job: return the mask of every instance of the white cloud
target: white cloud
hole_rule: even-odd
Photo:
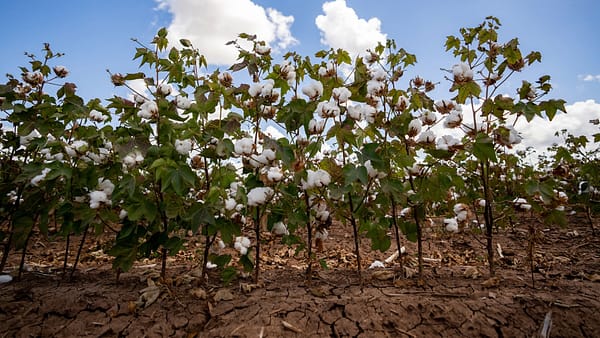
[[[591,124],[590,120],[600,118],[600,103],[596,103],[593,99],[584,101],[576,102],[574,104],[565,106],[567,113],[558,113],[551,122],[546,119],[536,118],[529,123],[524,120],[517,123],[516,129],[521,132],[523,139],[523,146],[531,146],[539,151],[543,151],[553,144],[562,142],[562,138],[555,136],[555,133],[565,129],[570,133],[576,136],[586,136],[590,139],[593,139],[592,135],[600,132],[598,126]]]
[[[599,127],[588,122],[591,120],[600,118],[600,103],[597,103],[593,100],[587,100],[564,106],[567,113],[558,112],[551,122],[546,118],[535,117],[531,122],[527,123],[526,119],[521,117],[515,126],[515,128],[523,138],[521,143],[514,147],[518,150],[523,150],[529,147],[534,148],[538,153],[542,153],[555,143],[560,144],[564,138],[554,135],[564,129],[576,136],[586,136],[589,140],[593,140],[592,135],[600,132]],[[452,129],[444,128],[440,122],[433,127],[434,134],[439,138],[443,135],[451,135],[460,139],[464,134],[459,128]],[[471,107],[467,105],[463,105],[463,123],[472,124],[473,120]],[[506,125],[512,125],[510,119]],[[474,108],[479,109],[478,104]]]
[[[267,126],[264,132],[266,134],[270,137],[276,140],[280,139],[281,138],[286,138],[286,136],[274,126],[268,125],[270,126]]]
[[[290,27],[294,20],[294,16],[286,16],[274,9],[261,7],[250,0],[157,0],[158,4],[157,9],[168,10],[173,16],[171,24],[168,28],[170,40],[175,41],[182,38],[190,39],[194,45],[206,57],[208,62],[212,64],[230,65],[236,61],[238,53],[234,47],[224,45],[229,41],[236,39],[240,33],[256,34],[258,38],[280,49],[284,49],[298,42],[291,34]]]
[[[321,43],[333,48],[342,48],[354,55],[364,53],[367,49],[371,49],[377,45],[377,42],[386,43],[387,35],[381,32],[381,21],[376,17],[366,20],[358,17],[354,9],[347,7],[345,0],[337,0],[324,3],[322,7],[324,14],[317,16],[315,22],[321,33]]]
[[[578,75],[579,79],[588,82],[595,81],[600,82],[600,74],[596,75],[589,74],[585,75]]]

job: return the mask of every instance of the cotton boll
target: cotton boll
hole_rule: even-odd
[[[411,214],[412,210],[410,207],[406,207],[401,210],[399,214],[401,216],[399,217],[405,218],[409,216]]]
[[[268,148],[263,150],[262,154],[267,161],[271,162],[275,160],[276,158],[276,154],[274,150]]]
[[[266,79],[262,84],[262,89],[260,95],[265,98],[270,97],[273,95],[274,80],[272,79]]]
[[[367,83],[367,91],[369,95],[376,96],[383,94],[383,92],[385,88],[385,83],[380,81],[374,80],[369,80]]]
[[[107,195],[107,196],[111,196],[114,190],[115,186],[109,179],[99,178],[98,181],[99,185],[98,186],[100,190],[104,191]]]
[[[323,85],[321,82],[317,81],[312,81],[302,88],[302,93],[307,96],[312,100],[314,100],[323,94]]]
[[[274,234],[279,235],[289,235],[289,232],[286,225],[282,222],[276,222],[273,226],[272,231]]]
[[[231,211],[235,209],[237,204],[236,200],[232,198],[229,198],[225,200],[225,209],[229,211]]]
[[[222,239],[218,239],[217,244],[218,248],[220,249],[224,249],[226,246],[223,240]]]
[[[135,104],[136,102],[139,106],[140,105],[147,101],[146,100],[143,96],[138,94],[134,94],[134,98]]]
[[[319,120],[311,119],[309,122],[308,129],[308,133],[311,135],[317,135],[322,133],[325,127],[325,120]]]
[[[187,109],[191,107],[191,101],[187,98],[183,96],[177,96],[175,100],[176,105],[179,109],[183,109],[183,110]]]
[[[264,204],[273,196],[274,192],[272,188],[268,187],[258,187],[251,189],[247,196],[248,206],[256,206]]]
[[[236,141],[235,145],[234,146],[234,152],[239,155],[251,155],[253,151],[253,142],[254,142],[252,138],[243,138],[241,139]]]
[[[362,108],[360,105],[357,105],[353,106],[348,106],[347,108],[348,116],[354,120],[359,121],[360,121],[362,116]]]
[[[157,89],[159,94],[166,96],[170,95],[172,91],[172,88],[170,84],[164,83],[162,84],[160,84]]]
[[[213,269],[217,267],[217,264],[215,264],[209,261],[207,261],[206,264],[206,268],[209,269]]]
[[[381,268],[385,268],[385,267],[384,263],[378,260],[375,260],[369,267],[369,269]]]
[[[32,86],[36,86],[39,85],[44,82],[44,77],[42,73],[37,71],[35,72],[27,72],[23,74],[22,79],[27,83]]]
[[[149,119],[153,118],[158,115],[158,107],[155,101],[145,101],[140,107],[140,109],[137,114],[140,117],[145,119]]]
[[[45,179],[47,175],[51,170],[50,168],[44,168],[41,173],[32,178],[30,182],[33,186],[38,186],[41,181]]]
[[[437,120],[437,115],[432,111],[426,110],[421,114],[420,119],[423,125],[433,125]]]
[[[388,175],[384,172],[382,172],[376,169],[372,166],[371,160],[369,160],[364,163],[364,164],[368,174],[370,178],[379,178],[377,179],[383,178]]]
[[[265,45],[259,44],[258,43],[255,47],[255,49],[256,53],[262,55],[266,55],[270,53],[271,49],[270,47]]]
[[[277,167],[270,167],[267,173],[267,179],[271,182],[278,182],[282,180],[283,178],[283,173],[281,169]]]
[[[252,83],[249,88],[248,90],[248,94],[252,97],[256,97],[261,93],[262,89],[262,85],[259,83]]]
[[[230,73],[226,72],[222,72],[224,73],[219,73],[217,78],[220,84],[225,87],[231,87],[233,80],[233,78]]]
[[[350,90],[345,87],[339,87],[333,89],[332,94],[333,98],[339,103],[341,104],[347,102],[351,95],[352,94]]]
[[[338,105],[334,102],[328,101],[321,101],[323,102],[319,102],[316,109],[316,113],[317,113],[319,117],[324,118],[332,117],[336,117],[340,115],[340,109]]]
[[[248,249],[251,245],[251,242],[247,237],[243,236],[239,236],[235,238],[234,247],[235,249],[239,251],[241,255],[246,255],[248,251]]]
[[[377,67],[369,70],[369,73],[371,77],[371,80],[379,81],[383,81],[386,79],[387,75],[387,74],[384,69],[380,68],[381,67]]]
[[[52,68],[56,76],[60,78],[65,78],[70,73],[68,69],[64,66],[60,65],[58,65]]]
[[[455,128],[460,126],[462,122],[463,118],[462,112],[461,112],[457,110],[452,110],[446,117],[444,121],[444,127],[449,128]]]
[[[451,135],[444,135],[438,139],[437,140],[436,145],[436,149],[449,151],[453,151],[457,149],[462,146],[462,145],[458,139]]]
[[[35,129],[34,128],[28,135],[20,137],[20,144],[23,146],[27,147],[33,139],[35,139],[41,137],[41,134]]]
[[[90,208],[95,209],[99,208],[100,204],[104,203],[108,204],[109,201],[106,192],[100,190],[96,190],[89,193],[90,201]]]
[[[459,231],[458,223],[456,218],[447,218],[443,220],[446,230],[446,231],[455,233]]]
[[[104,122],[108,117],[96,110],[92,110],[89,114],[90,119],[97,122]]]
[[[418,119],[412,119],[408,126],[408,133],[407,133],[409,137],[414,137],[418,135],[421,131],[422,125],[421,121]]]
[[[3,284],[11,282],[13,278],[12,277],[11,275],[0,275],[0,284]]]
[[[336,75],[335,65],[330,60],[325,66],[321,66],[318,71],[319,76],[324,77],[330,77]]]
[[[119,218],[120,220],[124,220],[128,215],[128,213],[125,209],[121,209],[119,214]]]
[[[455,81],[460,83],[465,82],[467,82],[473,79],[473,75],[474,75],[473,71],[467,63],[461,62],[461,63],[453,65],[452,70],[453,75]]]
[[[189,139],[182,140],[176,139],[174,145],[177,152],[182,155],[188,155],[189,153],[192,149],[192,141]]]
[[[376,108],[369,105],[363,105],[362,108],[362,115],[364,120],[368,123],[374,123],[376,118],[377,112]]]
[[[302,186],[304,190],[315,188],[323,187],[329,185],[331,178],[328,172],[319,168],[317,171],[307,170],[307,176],[306,180],[302,180]]]
[[[427,144],[431,144],[435,143],[436,138],[435,133],[431,130],[426,130],[421,133],[418,136],[416,141],[419,143]]]
[[[456,108],[460,107],[455,102],[448,100],[439,100],[434,103],[435,108],[438,112],[442,114],[447,114],[449,113]]]

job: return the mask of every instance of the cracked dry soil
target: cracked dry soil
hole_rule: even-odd
[[[293,249],[279,244],[279,239],[265,233],[263,269],[259,284],[241,278],[224,287],[220,282],[218,272],[212,271],[208,282],[199,278],[197,253],[202,246],[192,240],[185,251],[169,260],[167,280],[158,279],[159,263],[152,261],[140,262],[116,281],[116,274],[110,270],[110,258],[101,253],[102,239],[92,238],[86,243],[81,265],[71,281],[62,276],[61,256],[65,242],[37,239],[26,255],[29,269],[20,280],[0,285],[0,337],[356,337],[523,337],[539,335],[547,317],[552,321],[550,337],[600,337],[600,235],[594,235],[582,219],[573,217],[569,229],[551,228],[543,230],[543,239],[536,246],[535,287],[532,283],[526,251],[527,241],[526,223],[536,221],[524,218],[515,229],[503,230],[496,234],[495,241],[501,245],[505,258],[498,260],[497,279],[488,279],[481,236],[467,233],[448,235],[435,228],[426,230],[424,243],[425,272],[422,278],[416,276],[415,244],[406,243],[408,255],[404,256],[402,270],[398,262],[386,265],[386,269],[364,269],[362,287],[355,269],[350,231],[340,224],[334,224],[324,250],[316,255],[327,263],[329,269],[317,269],[309,284],[304,275],[305,261]],[[368,240],[362,239],[363,265],[387,258],[396,250],[393,246],[386,254],[369,250]],[[9,272],[14,274],[20,255],[13,253],[9,260]]]

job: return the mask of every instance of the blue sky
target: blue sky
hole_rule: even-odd
[[[486,16],[493,15],[501,20],[500,40],[505,41],[517,36],[524,51],[538,50],[544,58],[523,75],[532,81],[544,74],[551,75],[554,88],[551,96],[564,98],[569,106],[579,107],[565,123],[572,124],[582,119],[597,118],[600,114],[600,41],[600,2],[593,0],[527,0],[487,1],[463,0],[459,1],[337,0],[326,1],[238,0],[148,0],[124,1],[109,0],[85,1],[69,0],[61,1],[30,0],[26,1],[1,1],[0,10],[3,18],[0,23],[2,33],[0,73],[4,83],[4,74],[21,75],[18,66],[28,63],[24,51],[40,54],[43,42],[49,42],[54,50],[66,54],[59,62],[71,70],[68,80],[77,84],[79,94],[87,99],[112,97],[114,89],[105,70],[124,73],[136,70],[138,62],[132,60],[136,47],[130,38],[148,42],[160,27],[169,27],[172,35],[192,39],[211,62],[227,64],[228,56],[221,51],[224,43],[240,32],[261,32],[263,38],[283,51],[292,50],[311,56],[318,50],[332,47],[359,48],[371,39],[373,43],[382,36],[395,39],[398,45],[417,56],[418,63],[412,70],[414,75],[445,84],[443,68],[449,69],[456,61],[443,49],[446,35],[457,35],[459,27],[471,27],[481,23]],[[438,95],[450,97],[449,93],[441,90]],[[317,16],[322,16],[319,27]]]

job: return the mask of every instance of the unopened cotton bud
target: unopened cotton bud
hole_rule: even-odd
[[[64,78],[69,75],[69,71],[66,67],[59,65],[56,66],[52,68],[56,76],[60,78]]]

